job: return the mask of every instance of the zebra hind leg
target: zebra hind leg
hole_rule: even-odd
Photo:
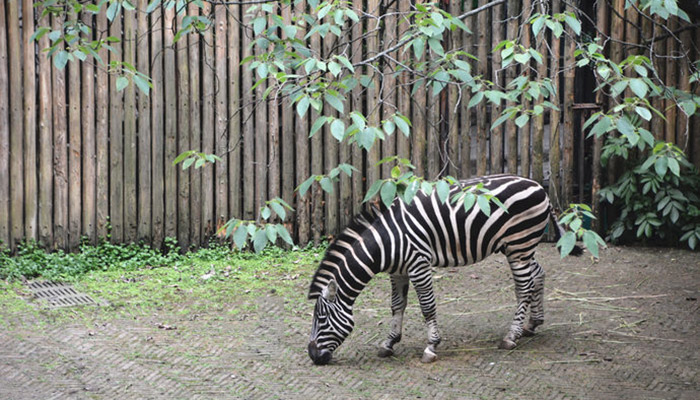
[[[401,341],[402,331],[402,325],[404,312],[407,304],[407,296],[409,280],[407,275],[391,275],[392,299],[392,313],[391,330],[386,340],[381,345],[378,353],[379,357],[391,357],[394,353],[393,345]]]
[[[413,274],[409,271],[410,279],[416,291],[420,305],[428,330],[428,345],[425,349],[421,361],[425,363],[430,363],[436,361],[438,357],[436,353],[436,349],[441,340],[436,319],[436,303],[432,285],[432,273],[428,265],[421,265],[421,267],[415,269]]]
[[[530,309],[530,316],[528,321],[523,329],[523,336],[533,336],[537,327],[543,324],[544,320],[544,312],[543,305],[545,273],[541,266],[533,258],[532,265],[532,277],[533,284]]]
[[[520,260],[512,260],[509,258],[511,268],[515,283],[515,290],[518,305],[508,333],[499,344],[499,348],[509,350],[516,347],[518,339],[523,336],[523,329],[524,321],[530,305],[531,295],[533,287],[533,281],[531,272],[531,257],[524,261]]]

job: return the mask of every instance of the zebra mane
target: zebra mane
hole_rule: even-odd
[[[379,214],[384,212],[387,209],[382,204],[378,206],[372,205],[369,210],[363,210],[360,214],[356,215],[348,225],[332,242],[327,249],[321,262],[311,281],[308,295],[308,299],[313,300],[317,299],[321,294],[322,290],[327,286],[329,280],[336,276],[337,270],[325,263],[331,253],[335,252],[344,253],[347,249],[341,246],[338,242],[352,243],[356,241],[356,236],[361,235],[367,229],[367,225],[373,223]]]

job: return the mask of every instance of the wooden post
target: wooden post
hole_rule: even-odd
[[[255,162],[258,161],[255,157],[255,132],[254,119],[255,121],[253,98],[251,89],[254,82],[253,74],[248,64],[242,67],[242,89],[241,100],[243,108],[242,118],[243,132],[243,145],[242,149],[243,155],[243,219],[252,220],[255,216],[257,211],[255,208],[256,203]],[[243,22],[242,27],[242,60],[252,55],[251,49],[252,35],[250,14],[243,12],[242,18]]]
[[[382,120],[389,119],[396,111],[396,103],[397,81],[394,73],[395,69],[385,58],[381,65],[383,77],[379,93],[382,102],[381,107]],[[384,30],[381,36],[384,48],[388,48],[397,42],[396,30],[397,24],[397,18],[393,16],[384,17]],[[381,142],[382,158],[397,154],[396,149],[396,135],[392,134],[391,136],[385,136],[385,140]],[[381,169],[381,178],[388,178],[391,176],[390,172],[393,165],[390,163],[384,163]],[[398,5],[394,3],[388,5],[394,7],[384,9],[385,5],[381,5],[386,14],[392,13],[396,13]],[[395,60],[398,56],[398,52],[393,52],[390,56]],[[385,4],[390,2],[383,1]]]
[[[152,182],[151,195],[152,204],[151,213],[151,242],[154,248],[162,249],[165,234],[164,230],[165,208],[165,179],[164,168],[171,168],[172,160],[166,160],[165,138],[167,134],[164,129],[164,117],[165,109],[164,104],[166,100],[164,96],[165,83],[163,66],[164,54],[167,50],[163,47],[164,23],[163,7],[157,7],[151,14],[151,77],[153,81],[153,88],[150,95],[151,99],[151,135]]]
[[[339,185],[333,184],[334,189],[332,193],[325,193],[325,214],[324,218],[325,224],[325,233],[328,235],[334,235],[339,232],[338,219],[338,212],[339,200],[338,195]],[[325,124],[323,131],[323,137],[324,173],[328,173],[333,168],[337,166],[339,161],[339,156],[338,151],[339,145],[338,140],[334,138],[330,131],[330,124]],[[335,38],[327,37],[322,42],[322,50],[323,58],[330,59],[333,47],[336,43]],[[343,118],[336,110],[327,106],[325,114],[338,118]],[[319,131],[318,135],[322,134]]]
[[[82,180],[81,219],[82,225],[80,233],[87,238],[92,244],[96,244],[95,217],[96,219],[95,208],[96,201],[95,192],[96,184],[95,169],[96,165],[95,108],[95,77],[94,68],[92,63],[87,62],[81,64],[82,68],[82,113],[81,118],[82,142],[83,146],[82,151]],[[88,26],[93,26],[93,14],[85,12],[81,14],[83,22]]]
[[[570,67],[575,64],[574,60],[575,42],[568,36],[565,41],[564,54],[564,64],[567,68],[563,72],[564,95],[563,104],[563,149],[562,162],[563,166],[562,187],[562,195],[565,206],[573,202],[574,168],[574,157],[573,153],[574,141],[574,113],[573,108],[575,87],[574,89],[575,69]],[[565,12],[573,12],[574,9],[571,3],[566,1]],[[567,27],[568,32],[573,36],[575,34]],[[584,188],[579,188],[580,192]]]
[[[477,119],[478,123],[477,140],[477,152],[478,157],[476,167],[476,173],[478,176],[485,175],[487,171],[488,161],[488,148],[487,141],[490,125],[487,116],[487,109],[486,100],[482,100],[478,106],[476,113],[479,117]],[[478,14],[478,31],[477,40],[478,52],[477,56],[478,60],[478,71],[473,75],[482,75],[488,79],[488,38],[487,34],[491,30],[488,24],[489,11],[483,11]]]
[[[189,86],[189,146],[188,150],[203,151],[201,122],[203,118],[207,118],[210,115],[205,115],[201,106],[202,98],[200,78],[204,75],[200,65],[201,58],[200,51],[201,37],[198,33],[188,35],[189,43],[188,50],[189,56],[188,60]],[[202,169],[190,168],[189,205],[190,218],[189,225],[189,248],[197,248],[201,242],[202,229],[202,214],[203,210],[202,197]],[[200,7],[193,2],[188,4],[188,16],[198,17],[200,13]]]
[[[531,118],[526,125],[522,127],[520,135],[520,169],[519,174],[525,177],[530,177],[531,156],[531,129],[533,126],[533,119]],[[524,0],[522,4],[522,18],[521,23],[523,28],[522,35],[522,42],[526,47],[530,47],[532,44],[531,35],[532,31],[529,21],[533,13],[532,6],[532,0]],[[533,106],[531,101],[527,101],[523,104],[525,109],[529,109]],[[544,56],[543,61],[549,58]]]
[[[228,180],[229,214],[228,218],[239,218],[243,216],[242,206],[241,151],[242,143],[241,116],[241,79],[240,54],[242,46],[241,42],[240,5],[228,5],[227,9],[228,19],[228,47],[229,51],[228,76],[228,165],[229,182]]]
[[[296,167],[296,180],[298,185],[310,176],[309,155],[309,143],[308,134],[309,130],[308,119],[308,113],[302,117],[296,116],[295,131]],[[307,192],[302,198],[297,192],[296,201],[296,214],[297,238],[300,245],[306,244],[310,239],[311,232],[310,221],[310,204],[311,192]],[[302,41],[306,33],[304,29],[299,29],[297,33],[297,37]],[[297,12],[303,12],[305,5],[302,3],[295,5]]]
[[[178,133],[177,124],[180,117],[178,110],[178,96],[180,88],[176,72],[180,71],[176,67],[176,60],[180,61],[179,52],[177,59],[175,50],[186,43],[186,37],[181,40],[182,44],[177,45],[173,42],[176,26],[173,22],[177,22],[174,8],[165,8],[163,24],[163,39],[164,47],[163,56],[164,74],[163,97],[165,104],[165,115],[164,122],[165,138],[164,177],[164,237],[177,238],[179,243],[178,227],[180,211],[178,207],[180,194],[178,184],[178,176],[185,176],[181,172],[181,165],[173,166],[172,163],[178,155]]]
[[[513,119],[509,119],[505,125],[506,150],[507,158],[507,172],[513,174],[517,174],[518,162],[518,128]],[[521,13],[523,16],[523,22],[526,32],[530,25],[527,21],[527,9],[524,8],[520,9],[518,5],[522,2],[515,0],[509,0],[506,16],[508,16],[507,29],[507,39],[515,40],[518,34],[518,28],[519,20],[515,17]],[[516,78],[517,69],[512,65],[506,72],[506,79],[504,86]],[[512,103],[508,103],[508,107],[515,105]]]
[[[353,164],[360,172],[354,174],[352,178],[353,208],[352,214],[355,215],[361,211],[361,204],[364,192],[363,187],[364,156],[358,145],[353,144],[351,152]],[[351,50],[351,59],[353,63],[359,63],[363,58],[364,41],[362,37],[364,30],[364,19],[360,19],[357,23],[353,24],[351,31],[353,40]],[[351,94],[352,109],[362,112],[364,111],[364,105],[362,91],[357,87]],[[357,11],[363,11],[363,0],[353,0],[353,8]],[[361,67],[355,69],[354,77],[359,81],[363,71]]]
[[[366,73],[371,76],[371,83],[366,92],[366,116],[368,120],[368,125],[378,127],[380,120],[379,100],[380,92],[380,83],[378,73],[369,67]],[[381,157],[380,152],[381,144],[377,140],[367,153],[367,158],[366,175],[367,179],[364,191],[368,189],[371,184],[380,178],[380,169],[376,165]],[[369,20],[367,28],[368,35],[366,39],[367,57],[376,54],[379,50],[379,37],[380,33],[379,20]],[[379,0],[367,0],[367,10],[370,14],[374,15],[378,14],[380,2]]]
[[[592,221],[592,228],[600,233],[602,228],[601,223],[602,216],[601,209],[601,204],[599,194],[602,184],[602,171],[601,158],[603,137],[594,136],[593,153],[592,190],[592,212],[598,218]],[[600,36],[604,37],[609,35],[609,9],[607,3],[602,3],[598,2],[596,8],[596,24]],[[607,109],[606,104],[607,97],[603,96],[603,92],[599,91],[596,94],[596,102],[601,109]]]
[[[24,95],[23,119],[23,128],[24,172],[23,176],[24,182],[24,235],[25,239],[37,240],[38,209],[37,204],[37,183],[36,124],[36,72],[35,55],[36,42],[31,39],[34,29],[34,9],[32,0],[22,0],[22,32],[23,66],[24,70],[22,91]]]
[[[180,154],[191,149],[190,140],[190,116],[189,112],[190,108],[189,72],[188,53],[188,37],[183,36],[177,43],[176,56],[177,54],[177,81],[175,85],[177,89],[177,149],[176,153]],[[178,199],[177,204],[177,232],[178,242],[181,248],[185,251],[189,249],[191,236],[190,229],[190,170],[182,170],[181,165],[178,165],[177,184]],[[178,14],[175,29],[182,24],[182,14]]]
[[[677,124],[677,107],[673,99],[666,99],[665,104],[665,133],[666,131],[665,141],[672,143],[677,144]],[[678,78],[678,61],[673,58],[668,58],[666,61],[666,74],[665,83],[669,86],[675,86]],[[672,37],[667,39],[665,48],[668,55],[673,55],[678,47],[674,37]],[[678,21],[676,17],[671,17],[667,23],[669,30],[673,32],[678,28]]]
[[[129,84],[124,91],[124,196],[124,240],[129,243],[135,242],[137,238],[138,214],[137,209],[138,205],[136,189],[138,184],[136,171],[137,163],[136,115],[137,111],[135,93],[136,89],[134,84]],[[136,41],[135,12],[123,11],[124,25],[124,61],[135,66],[136,55],[135,51]]]
[[[39,75],[38,80],[39,90],[39,150],[38,159],[39,163],[38,192],[38,241],[49,249],[53,241],[53,175],[52,154],[53,148],[51,75],[53,67],[50,58],[45,55],[38,56],[39,64],[38,69]],[[2,108],[6,106],[5,98],[0,96],[0,153],[4,152],[1,146],[6,146],[8,142],[3,141],[2,129],[7,127],[4,118]],[[4,51],[2,37],[0,37],[0,93],[7,93],[6,80],[4,87],[2,82],[3,78],[2,66],[6,65],[4,61],[6,46]],[[49,47],[49,39],[46,35],[39,40],[38,48],[43,49]],[[39,26],[50,26],[50,17],[46,15],[40,19]],[[2,197],[0,193],[0,226],[8,226],[2,222],[3,207]],[[0,171],[2,171],[4,164],[0,154]],[[0,240],[3,240],[1,231],[5,228],[0,228]],[[0,36],[3,35],[4,30],[0,28]],[[1,172],[0,172],[0,181],[4,180]],[[0,19],[4,21],[4,16],[0,15]],[[2,5],[0,5],[0,14],[2,13]],[[5,175],[8,169],[4,168]]]
[[[13,248],[14,244],[10,240],[10,209],[9,205],[10,201],[10,176],[9,172],[10,156],[10,120],[9,97],[8,44],[8,33],[5,25],[0,28],[0,249],[7,247]],[[0,2],[0,21],[6,21],[6,2]]]
[[[229,96],[227,80],[227,68],[228,56],[227,49],[230,48],[232,52],[237,52],[238,43],[227,45],[227,29],[235,30],[235,26],[229,26],[227,22],[226,7],[222,5],[216,5],[214,9],[215,21],[215,57],[216,77],[213,88],[216,101],[215,129],[212,133],[215,137],[216,154],[224,160],[228,158],[229,137],[232,133],[228,129],[228,102],[227,97]],[[216,176],[215,185],[215,207],[213,224],[214,234],[230,217],[228,195],[229,185],[226,161],[215,163],[215,172]]]
[[[562,132],[561,117],[562,111],[552,110],[550,116],[549,163],[550,161],[549,192],[550,198],[557,208],[566,209],[568,205],[566,198],[562,192],[561,177],[561,140]],[[560,65],[562,40],[552,36],[552,43],[553,53],[551,61],[551,78],[556,88],[565,87],[564,94],[565,98],[561,100],[560,95],[561,91],[554,94],[554,99],[553,103],[557,104],[560,109],[565,109],[566,95],[567,97],[565,82],[561,75]],[[538,178],[543,181],[542,158],[542,152],[534,156],[536,166],[533,165],[533,176],[537,173]],[[557,0],[553,2],[552,13],[558,13],[561,9],[561,1]],[[541,138],[536,137],[535,151],[543,152],[543,146]],[[572,116],[566,115],[564,119],[570,118]]]
[[[448,174],[458,177],[462,175],[460,159],[459,118],[460,107],[457,103],[458,95],[458,90],[457,85],[449,85],[447,94],[448,100],[444,111],[443,117],[447,117],[448,129],[446,152],[447,162],[449,168]],[[452,51],[463,48],[462,39],[463,39],[460,28],[450,33],[450,44]],[[461,11],[461,6],[455,2],[447,2],[446,6],[451,15],[456,16],[460,15]]]
[[[52,86],[53,92],[53,164],[54,186],[53,208],[54,214],[53,218],[54,244],[55,248],[65,249],[68,242],[68,194],[67,147],[66,92],[65,71],[54,69]],[[52,29],[60,29],[63,23],[63,19],[56,17],[52,17]],[[63,48],[62,43],[58,48]]]
[[[152,170],[152,136],[159,133],[152,132],[150,111],[153,92],[146,95],[139,90],[138,95],[138,124],[137,129],[138,161],[137,180],[138,184],[137,215],[137,239],[151,244],[152,236],[153,210],[151,206],[152,198],[151,194],[153,187],[151,178],[153,169],[157,169],[154,162]],[[137,13],[137,30],[133,37],[137,52],[137,65],[138,70],[150,76],[154,76],[150,68],[152,63],[149,57],[149,32],[148,15],[141,11]],[[139,0],[139,9],[144,11],[148,4],[148,0]]]
[[[503,149],[504,127],[501,125],[490,130],[490,145],[491,151],[490,174],[502,173],[503,169]],[[491,24],[492,22],[492,34],[491,49],[495,48],[504,38],[503,3],[492,8]],[[501,70],[502,60],[500,50],[492,53],[492,63],[491,67],[492,80],[497,86],[505,87],[504,74]],[[492,105],[491,118],[492,123],[501,116],[502,108],[499,102],[499,105]]]
[[[23,136],[22,69],[21,37],[19,27],[19,1],[11,1],[8,5],[7,19],[9,59],[9,105],[10,109],[9,116],[10,136],[9,140],[10,148],[9,182],[10,206],[10,247],[14,248],[24,236],[24,221],[23,214],[24,210],[23,167]]]
[[[466,178],[471,177],[473,173],[471,164],[472,162],[471,156],[472,148],[472,116],[473,110],[467,107],[471,98],[471,90],[467,89],[462,91],[462,98],[460,106],[460,122],[461,148],[460,152],[461,154],[460,163],[461,171],[460,178]],[[462,30],[462,45],[464,50],[468,53],[474,55],[476,47],[474,42],[476,39],[478,29],[476,16],[470,16],[467,21],[463,21],[472,32],[472,34]],[[463,12],[472,11],[474,2],[465,2]],[[475,64],[472,59],[465,59],[472,67],[473,75],[476,71]]]
[[[206,154],[211,154],[215,152],[215,137],[217,133],[215,129],[215,107],[214,99],[216,92],[214,79],[216,63],[215,54],[214,30],[217,29],[215,24],[213,28],[207,29],[204,33],[204,40],[201,42],[203,61],[198,70],[202,77],[202,89],[200,93],[202,118],[201,125],[201,135],[202,151]],[[214,185],[214,173],[217,166],[209,165],[200,169],[199,175],[201,182],[200,190],[201,196],[201,236],[196,245],[204,245],[215,232]],[[201,13],[209,18],[212,18],[212,3],[205,2]]]
[[[345,174],[341,174],[339,185],[339,203],[336,205],[338,222],[337,230],[334,234],[341,230],[349,224],[353,216],[353,211],[352,178],[346,176]],[[352,145],[346,140],[338,144],[338,163],[352,164]],[[344,26],[342,30],[341,42],[349,43],[351,31],[348,26]],[[352,93],[348,93],[343,104],[347,114],[352,108]],[[346,47],[340,49],[347,55],[351,55],[351,45],[346,43]],[[346,122],[346,127],[349,120],[343,115],[337,116]],[[290,114],[293,109],[285,107],[285,115]],[[284,145],[282,150],[291,148],[291,146]],[[283,174],[286,173],[286,167],[283,166]],[[329,141],[337,141],[332,136]],[[283,130],[285,126],[291,124],[283,124]],[[285,193],[283,185],[283,195]],[[282,160],[286,162],[286,158]],[[288,18],[285,13],[285,18]]]
[[[324,232],[324,215],[323,211],[324,207],[324,192],[319,185],[313,185],[310,194],[312,195],[311,204],[311,228],[314,244],[318,245]],[[311,174],[318,175],[324,173],[323,156],[323,136],[322,131],[318,131],[311,138]],[[322,59],[322,48],[320,35],[317,33],[310,37],[312,55],[318,59]],[[311,120],[312,125],[322,114],[310,108]],[[328,113],[329,106],[324,106],[324,110]]]
[[[410,117],[411,113],[411,88],[410,84],[411,78],[407,71],[399,75],[397,83],[397,100],[398,112],[405,116]],[[404,1],[398,3],[400,15],[397,25],[398,31],[397,38],[401,39],[405,34],[408,28],[409,22],[406,16],[410,9],[410,2]],[[397,155],[402,158],[411,159],[410,152],[411,136],[407,137],[397,129]],[[411,58],[410,49],[408,52],[398,51],[398,60],[403,63]]]

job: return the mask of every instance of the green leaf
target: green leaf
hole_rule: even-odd
[[[584,245],[588,250],[594,257],[599,258],[598,238],[597,237],[598,235],[592,231],[588,230],[584,232],[582,239]]]
[[[274,244],[276,242],[277,238],[277,226],[275,225],[269,224],[265,226],[265,233],[270,243]]]
[[[380,190],[384,182],[383,180],[378,180],[373,183],[363,199],[363,202],[366,202],[372,199]]]
[[[410,133],[410,126],[407,118],[401,115],[396,114],[393,118],[393,120],[401,132],[407,137],[409,137]]]
[[[331,133],[340,143],[344,139],[345,133],[345,125],[343,121],[339,119],[336,119],[331,123],[330,128]]]
[[[288,244],[293,246],[294,244],[293,240],[285,226],[281,224],[277,224],[277,232],[282,239]]]
[[[652,115],[650,111],[646,108],[639,106],[635,106],[635,112],[641,117],[645,120],[648,121],[651,119]]]
[[[115,18],[119,13],[121,9],[121,2],[117,1],[113,1],[107,9],[106,14],[107,17],[110,22],[114,20]]]
[[[304,116],[308,109],[310,104],[310,101],[308,96],[303,96],[297,103],[296,109],[299,116],[300,117],[304,117]]]
[[[152,87],[150,82],[146,79],[139,75],[134,75],[133,80],[134,83],[137,87],[143,94],[148,95],[151,88]]]
[[[471,108],[480,103],[484,96],[484,94],[482,91],[478,91],[473,95],[468,104],[468,108]]]
[[[412,202],[416,194],[419,189],[419,181],[417,180],[412,180],[414,181],[410,182],[404,191],[404,194],[403,198],[406,203],[410,205]]]
[[[478,195],[476,196],[476,200],[477,204],[481,210],[486,216],[490,216],[491,214],[491,208],[489,202],[489,200],[483,195]]]
[[[234,244],[235,244],[237,248],[241,249],[245,246],[247,237],[247,229],[242,225],[236,229],[236,230],[233,236]]]
[[[657,158],[656,162],[654,163],[655,171],[659,176],[664,177],[668,169],[668,162],[669,158],[664,156],[662,156]]]
[[[272,209],[278,216],[281,220],[285,220],[286,218],[286,211],[283,206],[280,203],[273,201],[269,204]]]
[[[526,125],[529,120],[529,116],[526,114],[521,114],[515,121],[516,125],[520,128],[522,128]]]
[[[394,133],[396,126],[396,125],[393,121],[389,120],[385,120],[383,124],[383,129],[386,134],[390,136],[391,135]]]
[[[556,246],[560,248],[560,254],[562,259],[569,255],[575,246],[576,242],[576,236],[572,231],[567,231],[557,242]]]
[[[391,181],[387,181],[381,186],[380,196],[382,201],[387,208],[390,207],[395,197],[397,188],[395,182]]]
[[[668,158],[668,167],[671,172],[678,177],[680,177],[680,166],[678,161],[674,158]]]
[[[648,87],[647,85],[642,79],[638,78],[634,78],[629,81],[629,86],[636,96],[643,99],[646,95],[648,91]]]
[[[332,180],[328,177],[323,177],[319,182],[322,189],[323,190],[328,193],[332,194],[333,192],[333,184]]]
[[[335,96],[325,92],[324,96],[324,100],[339,112],[344,114],[344,108],[342,100]]]
[[[161,0],[152,0],[148,5],[146,9],[146,13],[149,14],[153,12],[156,8],[160,6],[161,2]]]
[[[312,137],[316,132],[322,128],[324,124],[328,121],[329,118],[325,116],[319,116],[314,122],[310,131],[309,136],[310,137]]]
[[[565,17],[565,21],[577,36],[581,34],[581,24],[579,20],[574,16],[570,15],[567,14]]]
[[[128,86],[129,82],[128,78],[124,77],[125,76],[121,76],[116,79],[116,87],[117,91],[121,91],[125,89]]]
[[[328,69],[334,77],[336,77],[340,74],[342,69],[341,65],[335,62],[330,62],[328,65]]]
[[[61,50],[56,53],[55,52],[53,63],[56,69],[60,70],[64,69],[67,63],[71,57],[69,53],[63,50]]]
[[[442,180],[441,180],[436,183],[435,188],[439,199],[442,204],[446,203],[447,199],[448,199],[450,190],[450,186],[446,181]]]
[[[261,210],[261,218],[265,220],[267,220],[270,218],[271,214],[271,210],[270,208],[266,206]]]
[[[463,205],[465,212],[469,212],[475,204],[476,202],[477,196],[473,193],[471,191],[467,193],[466,194],[464,198],[464,203]]]
[[[296,191],[298,191],[300,196],[304,196],[311,186],[315,180],[316,176],[312,176],[307,179],[301,184],[299,186]]]
[[[268,243],[268,238],[265,232],[265,230],[260,229],[255,232],[253,239],[253,243],[254,249],[256,253],[260,253],[266,246]]]

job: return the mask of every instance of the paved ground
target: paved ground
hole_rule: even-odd
[[[547,271],[546,321],[536,337],[523,341],[513,352],[494,348],[507,329],[514,306],[512,283],[503,256],[495,256],[476,266],[436,271],[438,310],[444,339],[436,364],[420,364],[425,335],[414,294],[410,296],[404,339],[393,358],[379,359],[375,348],[388,331],[389,311],[388,277],[380,275],[359,299],[356,310],[356,328],[329,366],[314,367],[305,352],[312,305],[302,301],[309,276],[299,278],[299,298],[285,299],[274,293],[263,293],[236,313],[230,312],[237,302],[194,315],[176,312],[179,306],[142,315],[105,313],[97,309],[76,313],[66,308],[58,318],[54,312],[40,312],[0,327],[0,399],[306,399],[317,398],[360,399],[525,399],[700,399],[700,258],[697,253],[667,249],[613,248],[606,250],[597,264],[586,256],[560,261],[552,244],[542,244],[538,258]]]

